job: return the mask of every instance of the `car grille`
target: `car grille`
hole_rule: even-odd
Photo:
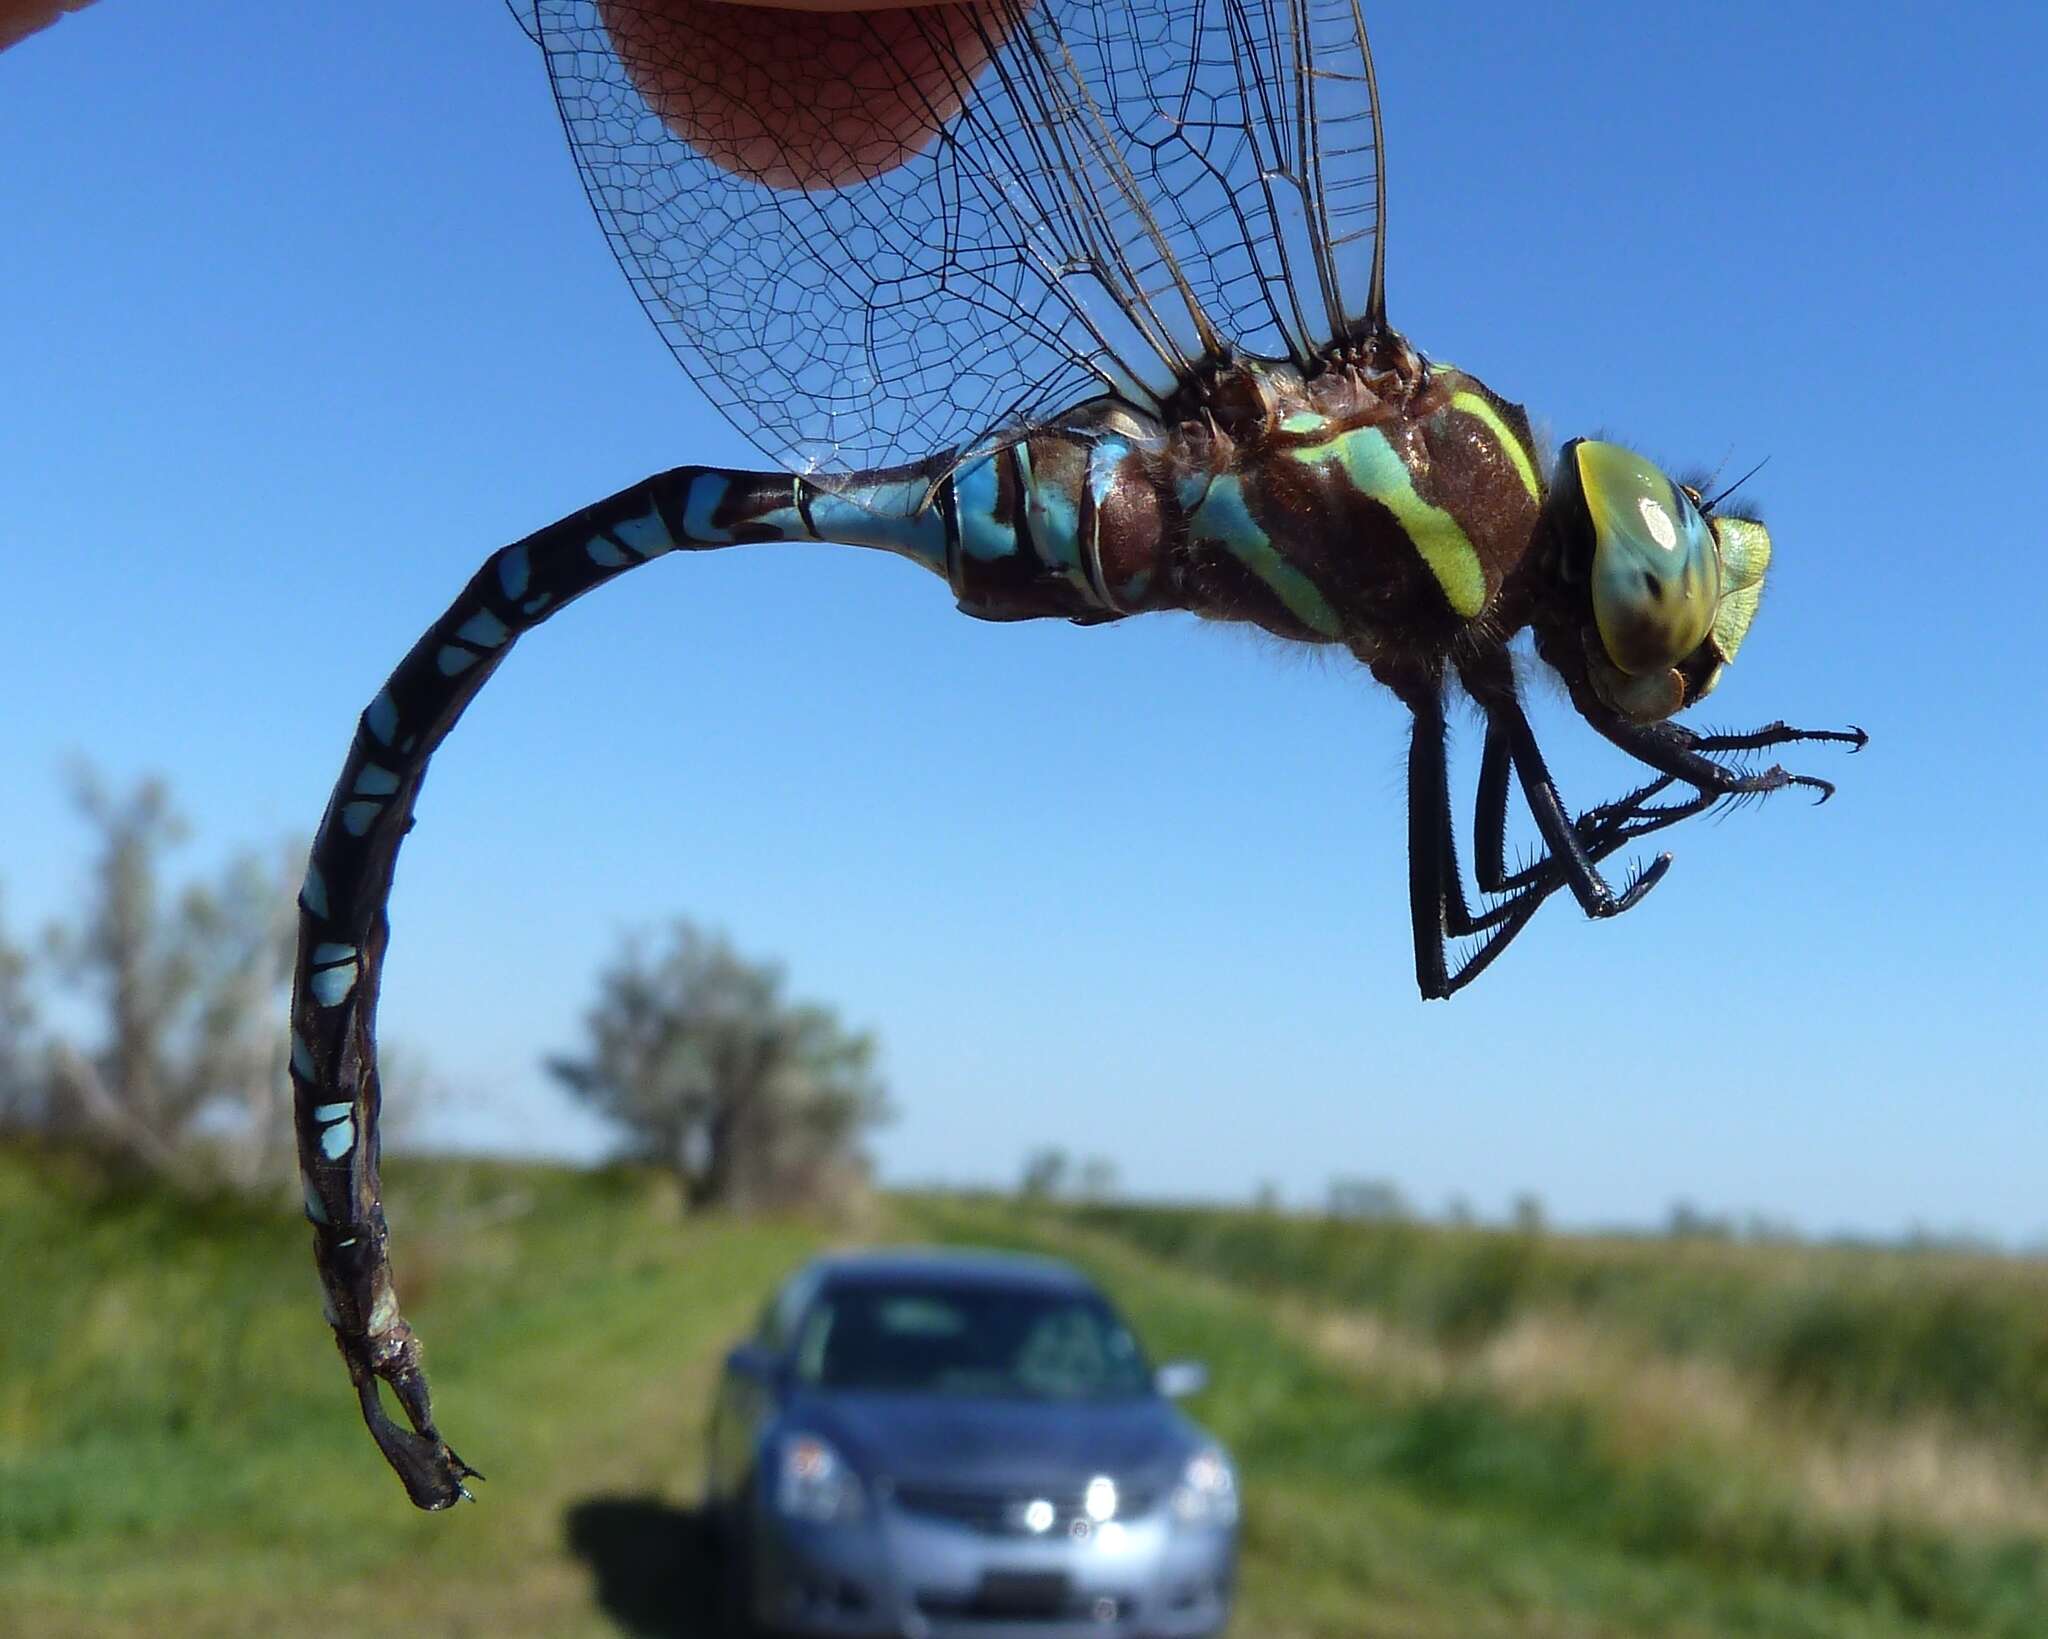
[[[1078,1490],[1056,1492],[898,1484],[893,1493],[896,1504],[907,1513],[958,1525],[985,1535],[1017,1537],[1086,1536],[1096,1527],[1086,1511],[1085,1492]],[[1150,1493],[1127,1491],[1119,1497],[1116,1518],[1127,1519],[1146,1513],[1157,1499]],[[1043,1529],[1034,1529],[1029,1519],[1034,1503],[1051,1503],[1052,1522]]]
[[[990,1573],[973,1593],[961,1594],[922,1588],[916,1596],[919,1611],[926,1616],[1004,1621],[1088,1621],[1108,1625],[1129,1620],[1138,1611],[1135,1602],[1123,1594],[1078,1592],[1063,1575],[1042,1573]]]

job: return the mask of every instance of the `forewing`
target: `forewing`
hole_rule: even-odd
[[[634,289],[683,365],[739,428],[790,467],[822,474],[925,459],[1105,396],[1156,409],[1199,363],[1226,350],[1299,361],[1363,324],[1377,224],[1377,145],[1362,24],[1351,0],[1005,0],[884,12],[807,13],[698,0],[514,0],[513,10],[542,40],[558,105],[591,200]]]

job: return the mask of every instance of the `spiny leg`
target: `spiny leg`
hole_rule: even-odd
[[[1483,890],[1494,895],[1511,894],[1541,882],[1560,887],[1563,880],[1551,856],[1544,854],[1510,874],[1505,865],[1505,839],[1511,760],[1506,735],[1489,723],[1486,735],[1475,814],[1475,874]],[[1719,799],[1711,796],[1664,807],[1652,806],[1651,800],[1678,782],[1670,775],[1662,775],[1618,799],[1586,810],[1572,824],[1589,849],[1611,836],[1631,841],[1703,811]],[[1627,825],[1625,834],[1614,828]]]
[[[1425,999],[1442,999],[1451,995],[1483,967],[1512,934],[1496,935],[1477,957],[1469,957],[1452,970],[1446,940],[1495,931],[1515,914],[1514,902],[1475,916],[1466,900],[1457,861],[1454,824],[1449,791],[1441,684],[1405,691],[1413,715],[1408,782],[1408,811],[1411,919],[1418,988]],[[1539,901],[1558,885],[1554,883],[1533,895]]]
[[[1863,730],[1799,730],[1778,722],[1748,733],[1703,735],[1673,723],[1638,724],[1606,708],[1587,710],[1582,702],[1581,712],[1601,734],[1647,766],[1718,798],[1761,795],[1793,787],[1812,789],[1823,802],[1834,794],[1834,783],[1818,777],[1794,774],[1777,765],[1756,774],[1745,774],[1714,762],[1709,753],[1752,750],[1797,743],[1839,743],[1859,752],[1869,740]]]
[[[1495,895],[1511,894],[1544,880],[1562,886],[1562,877],[1556,874],[1552,857],[1546,853],[1511,873],[1506,866],[1506,836],[1509,794],[1513,764],[1508,736],[1496,721],[1487,720],[1474,815],[1475,876],[1483,891]],[[1638,811],[1639,805],[1673,782],[1665,778],[1612,803],[1585,812],[1573,824],[1583,841],[1591,842],[1598,827],[1611,818]]]
[[[1666,725],[1693,750],[1713,753],[1765,749],[1785,744],[1808,743],[1836,743],[1848,745],[1852,754],[1859,752],[1868,744],[1869,735],[1854,724],[1846,730],[1805,730],[1794,728],[1780,720],[1751,731],[1739,733],[1700,733],[1675,724]]]
[[[1566,810],[1515,691],[1512,675],[1503,664],[1497,672],[1475,669],[1466,676],[1467,686],[1487,716],[1490,737],[1495,731],[1503,739],[1529,808],[1555,866],[1589,918],[1604,918],[1621,914],[1640,900],[1670,867],[1670,855],[1661,855],[1618,894],[1599,875],[1594,857]]]
[[[1488,894],[1509,894],[1538,880],[1551,864],[1547,855],[1510,874],[1505,867],[1506,810],[1511,763],[1507,736],[1489,719],[1482,760],[1475,818],[1475,878]],[[1683,778],[1678,773],[1667,773],[1624,797],[1583,812],[1573,826],[1590,844],[1609,821],[1626,817],[1637,826],[1631,834],[1639,837],[1700,812],[1725,795],[1718,780],[1696,786],[1707,800],[1694,799],[1663,809],[1648,807],[1650,800]],[[1674,724],[1663,727],[1674,746],[1699,754],[1759,750],[1792,743],[1840,743],[1857,753],[1868,743],[1868,735],[1858,727],[1841,730],[1801,730],[1779,721],[1743,733],[1702,733]],[[1655,815],[1654,823],[1639,823]]]
[[[1481,888],[1491,894],[1505,894],[1528,884],[1547,860],[1511,874],[1506,869],[1505,854],[1511,759],[1506,738],[1489,717],[1486,725],[1474,814],[1475,876]]]
[[[1527,878],[1528,883],[1461,932],[1487,932],[1487,938],[1453,967],[1449,963],[1439,941],[1435,961],[1444,974],[1439,991],[1424,990],[1425,999],[1445,999],[1476,979],[1525,927],[1545,900],[1566,883],[1562,864],[1547,857],[1517,876]],[[1576,826],[1584,838],[1586,856],[1597,864],[1625,845],[1710,807],[1718,798],[1705,794],[1663,808],[1644,806],[1648,799],[1672,783],[1662,778],[1619,800],[1583,815]],[[1418,940],[1418,967],[1423,954]]]
[[[1438,691],[1420,699],[1415,706],[1415,737],[1411,747],[1411,834],[1425,820],[1433,837],[1436,857],[1434,885],[1440,934],[1466,938],[1496,926],[1502,919],[1500,908],[1475,915],[1465,898],[1458,860],[1448,778],[1447,733],[1439,684]],[[1418,800],[1426,812],[1418,815]]]
[[[1696,786],[1693,797],[1660,806],[1652,801],[1674,785],[1693,783],[1666,772],[1618,799],[1584,811],[1573,825],[1596,862],[1627,842],[1636,841],[1709,809],[1730,795],[1717,780]],[[1858,752],[1869,738],[1860,728],[1843,731],[1802,731],[1777,723],[1749,733],[1700,735],[1672,726],[1694,750],[1746,750],[1795,741],[1843,742]],[[1490,870],[1501,872],[1501,846],[1495,841],[1505,821],[1506,741],[1489,730],[1487,754],[1489,767],[1482,767],[1482,787],[1497,792],[1474,823],[1490,829],[1483,848],[1491,852]],[[1505,892],[1539,884],[1560,885],[1557,862],[1546,854],[1512,875],[1498,874],[1486,884],[1488,892]],[[1748,778],[1724,771],[1737,782]]]
[[[1415,798],[1426,800],[1438,842],[1443,931],[1460,938],[1483,932],[1502,923],[1508,911],[1499,905],[1475,916],[1463,898],[1448,789],[1445,723],[1439,696],[1412,701],[1416,738],[1411,747],[1411,836],[1416,822]],[[1490,723],[1486,735],[1474,815],[1475,876],[1483,892],[1501,896],[1539,885],[1546,896],[1565,882],[1548,854],[1510,875],[1504,866],[1510,763],[1505,736]],[[1595,839],[1595,827],[1622,816],[1635,817],[1640,802],[1672,783],[1666,778],[1615,803],[1581,816],[1576,826],[1589,842]]]
[[[1596,859],[1603,858],[1615,848],[1640,839],[1710,809],[1720,798],[1712,793],[1696,793],[1691,797],[1666,805],[1653,805],[1650,800],[1677,782],[1668,776],[1661,776],[1612,803],[1604,804],[1583,813],[1574,826]]]
[[[1418,986],[1425,999],[1445,999],[1477,977],[1527,924],[1541,903],[1566,883],[1567,872],[1547,857],[1509,880],[1500,861],[1504,843],[1507,790],[1505,753],[1494,756],[1495,747],[1506,745],[1490,730],[1475,821],[1475,841],[1482,858],[1491,855],[1493,878],[1509,882],[1515,895],[1481,914],[1474,914],[1465,898],[1457,860],[1454,823],[1449,794],[1444,722],[1440,692],[1418,688],[1406,692],[1413,716],[1408,789],[1411,913]],[[1594,857],[1602,857],[1638,836],[1684,816],[1634,806],[1670,783],[1662,780],[1580,822]],[[1453,965],[1447,947],[1447,939],[1488,935],[1483,944]],[[1649,826],[1636,823],[1655,814]]]
[[[1418,987],[1424,999],[1446,999],[1456,988],[1447,967],[1446,926],[1453,898],[1461,916],[1467,914],[1456,869],[1444,744],[1445,730],[1440,693],[1418,690],[1408,702],[1413,714],[1407,790],[1409,868],[1412,935]]]
[[[1546,879],[1560,886],[1563,880],[1554,873],[1552,856],[1545,854],[1511,873],[1506,866],[1506,832],[1513,765],[1508,738],[1500,726],[1489,717],[1486,727],[1474,813],[1475,877],[1483,891],[1492,895],[1511,894]],[[1585,838],[1589,823],[1607,810],[1595,810],[1579,817],[1574,826]],[[1640,792],[1607,807],[1614,810],[1632,806]]]
[[[1505,864],[1509,776],[1520,768],[1513,749],[1519,739],[1531,749],[1541,787],[1555,802],[1555,791],[1520,708],[1509,693],[1509,708],[1489,713],[1474,812],[1475,876],[1484,892],[1511,896],[1482,915],[1474,917],[1465,906],[1456,867],[1447,806],[1441,826],[1441,916],[1433,950],[1425,951],[1421,905],[1416,905],[1418,971],[1426,961],[1442,989],[1423,988],[1426,996],[1447,996],[1474,980],[1527,923],[1548,896],[1577,877],[1580,861],[1594,865],[1624,846],[1707,810],[1728,794],[1731,781],[1746,786],[1750,779],[1706,763],[1720,778],[1688,779],[1692,766],[1662,774],[1619,799],[1584,811],[1568,828],[1580,849],[1548,853],[1511,874]],[[1704,734],[1668,724],[1672,749],[1695,753],[1752,750],[1788,743],[1835,742],[1859,751],[1868,740],[1862,730],[1808,731],[1777,722],[1743,734]],[[1670,865],[1667,854],[1629,884],[1605,914],[1617,914],[1641,898]],[[1442,734],[1439,707],[1433,727],[1419,712],[1417,728],[1434,779],[1441,780]],[[1489,932],[1492,937],[1453,968],[1442,946],[1442,933],[1462,936]],[[1658,807],[1653,800],[1676,783],[1694,784],[1695,796]],[[1411,785],[1411,847],[1417,821],[1415,788]],[[1796,782],[1824,786],[1826,782],[1800,779]],[[1532,796],[1532,813],[1543,806]]]
[[[1512,763],[1507,736],[1490,721],[1486,733],[1475,812],[1475,875],[1484,891],[1493,895],[1511,894],[1542,881],[1560,887],[1563,881],[1551,856],[1545,854],[1510,873],[1505,864],[1505,836]],[[1585,811],[1573,822],[1573,828],[1590,848],[1610,834],[1610,827],[1624,822],[1632,825],[1624,840],[1646,835],[1711,806],[1711,802],[1690,802],[1671,808],[1652,808],[1649,801],[1676,783],[1670,776],[1661,776],[1620,798]]]
[[[1403,691],[1413,715],[1408,788],[1411,915],[1418,985],[1425,999],[1445,999],[1478,977],[1530,920],[1543,901],[1567,883],[1567,869],[1548,855],[1510,876],[1505,867],[1505,831],[1511,761],[1506,734],[1489,720],[1474,819],[1476,873],[1485,891],[1512,895],[1482,914],[1474,914],[1464,897],[1448,784],[1445,725],[1439,685]],[[1673,782],[1662,777],[1618,801],[1581,816],[1575,827],[1587,852],[1595,859],[1708,805],[1712,798],[1660,810],[1645,805]],[[1447,947],[1448,939],[1489,935],[1482,944],[1454,964]]]

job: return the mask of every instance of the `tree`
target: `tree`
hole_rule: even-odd
[[[288,848],[268,862],[247,850],[233,857],[215,884],[191,883],[174,894],[164,883],[164,858],[187,834],[164,782],[150,778],[117,795],[89,768],[74,774],[75,799],[97,838],[86,901],[74,923],[51,929],[48,944],[59,978],[91,1001],[103,1023],[97,1040],[84,1047],[59,1037],[49,1045],[35,1125],[54,1135],[83,1137],[150,1171],[195,1173],[191,1141],[203,1126],[219,1137],[245,1182],[286,1174],[282,1158],[293,1140],[281,1018],[292,967],[295,877]]]
[[[1070,1156],[1062,1147],[1046,1146],[1033,1151],[1025,1159],[1019,1183],[1019,1195],[1030,1200],[1049,1200],[1064,1196],[1072,1168]]]
[[[4,921],[0,921],[0,1135],[38,1127],[47,1097],[47,1077],[35,1041],[36,1013],[28,990],[29,961],[26,953],[8,939]]]
[[[1021,1198],[1034,1201],[1074,1201],[1086,1204],[1103,1204],[1116,1198],[1120,1185],[1120,1170],[1114,1159],[1099,1155],[1077,1158],[1058,1146],[1044,1146],[1027,1154],[1017,1188]]]
[[[1405,1222],[1411,1215],[1407,1202],[1396,1185],[1388,1180],[1341,1176],[1331,1179],[1328,1188],[1328,1212],[1331,1217],[1378,1223]]]
[[[641,937],[628,938],[617,961],[598,975],[598,1000],[586,1015],[587,1054],[547,1060],[549,1073],[624,1129],[630,1154],[675,1169],[691,1208],[788,1204],[823,1196],[865,1165],[857,1146],[864,1131],[887,1117],[886,1092],[875,1071],[876,1043],[871,1034],[848,1032],[830,1007],[786,1000],[782,968],[741,958],[726,939],[678,918],[656,949]]]
[[[0,927],[0,1133],[23,1132],[91,1145],[124,1164],[209,1187],[222,1183],[298,1190],[288,1158],[294,1142],[284,1019],[297,928],[296,895],[306,851],[302,840],[268,850],[239,849],[211,881],[169,882],[166,861],[187,834],[165,781],[148,778],[119,793],[87,766],[72,774],[73,795],[95,843],[81,904],[46,933],[40,961],[15,946]],[[387,1056],[383,1077],[388,1136],[396,1115],[416,1108],[423,1078],[412,1055]],[[83,1018],[78,1032],[41,1023],[35,1003],[53,981],[72,989],[87,1005],[57,1009],[58,1018]]]
[[[1083,1161],[1078,1172],[1075,1188],[1079,1200],[1091,1203],[1106,1203],[1116,1198],[1120,1184],[1120,1169],[1112,1159],[1102,1156],[1090,1156]]]
[[[1673,1202],[1667,1214],[1666,1235],[1673,1239],[1708,1239],[1723,1240],[1732,1238],[1733,1226],[1727,1218],[1705,1212],[1690,1201],[1681,1199]]]

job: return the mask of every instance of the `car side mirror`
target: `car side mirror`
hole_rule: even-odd
[[[782,1356],[750,1342],[744,1342],[733,1346],[726,1358],[726,1369],[731,1374],[745,1379],[763,1388],[773,1388],[777,1383],[782,1367]]]
[[[1171,1361],[1159,1367],[1155,1374],[1155,1387],[1162,1397],[1173,1400],[1184,1399],[1201,1393],[1208,1386],[1209,1376],[1206,1366],[1196,1360]]]

